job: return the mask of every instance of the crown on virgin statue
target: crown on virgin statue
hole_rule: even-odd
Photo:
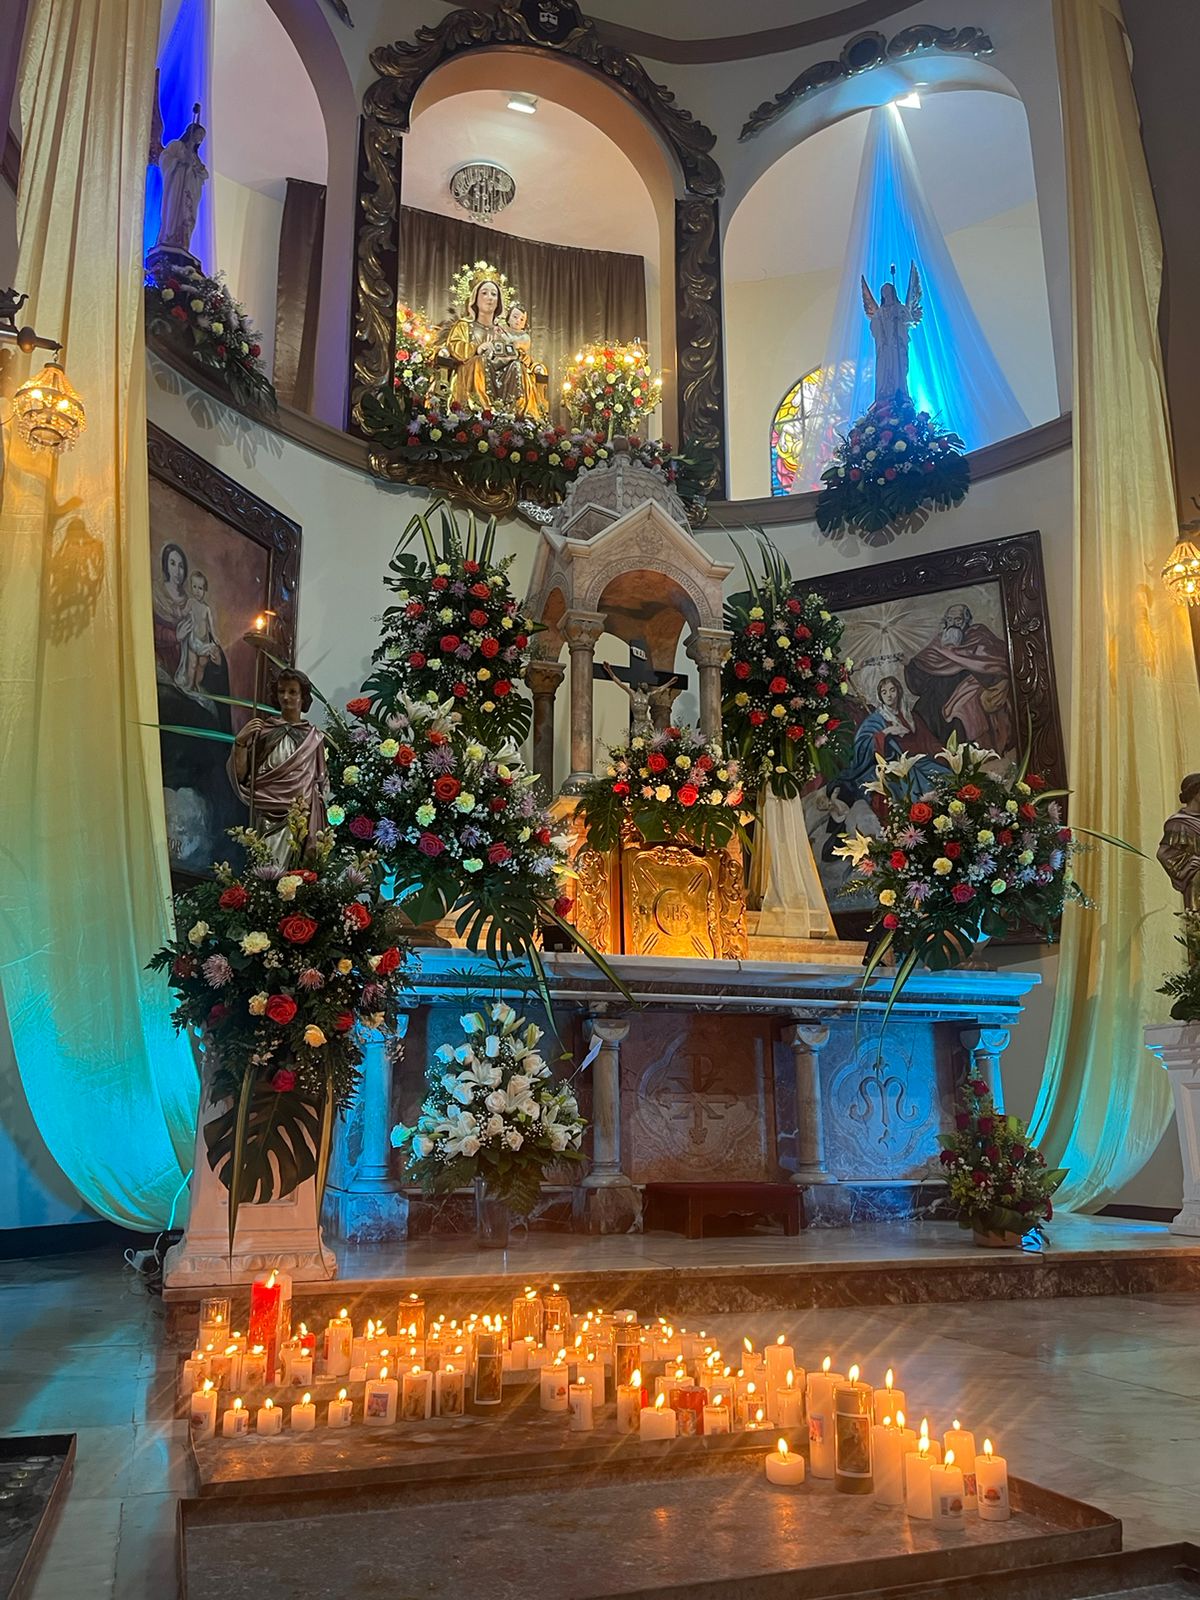
[[[487,261],[480,260],[473,264],[464,264],[451,283],[452,304],[462,307],[464,313],[469,312],[471,300],[479,286],[485,282],[494,282],[498,287],[500,295],[499,318],[504,315],[512,301],[518,298],[515,288],[500,270]]]

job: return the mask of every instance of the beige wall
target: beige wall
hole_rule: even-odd
[[[260,332],[264,364],[270,372],[273,364],[279,242],[283,208],[283,199],[237,183],[217,172],[213,178],[216,259],[235,299],[241,303]]]

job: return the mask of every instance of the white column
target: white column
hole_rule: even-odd
[[[594,646],[604,630],[605,617],[601,614],[583,611],[568,611],[562,618],[561,629],[570,649],[570,698],[571,770],[563,792],[577,791],[593,778],[593,682]]]
[[[699,682],[699,726],[706,739],[713,740],[720,739],[722,730],[721,702],[721,667],[729,651],[731,634],[725,629],[696,629],[686,643],[686,654],[697,665]]]
[[[834,1183],[838,1180],[826,1169],[823,1109],[819,1070],[819,1052],[829,1042],[830,1030],[827,1025],[806,1021],[798,1021],[785,1030],[784,1037],[791,1046],[795,1066],[797,1122],[797,1165],[791,1181],[805,1185]]]
[[[534,658],[529,663],[524,674],[533,698],[532,733],[532,767],[541,777],[549,791],[554,791],[554,707],[556,695],[565,675],[565,667],[561,662]]]
[[[630,1183],[621,1168],[620,1045],[629,1034],[630,1022],[628,1017],[595,1014],[588,1018],[590,1033],[602,1041],[599,1052],[591,1068],[593,1089],[592,1125],[593,1141],[592,1171],[583,1180],[584,1188],[624,1187]]]
[[[1003,1112],[1005,1108],[1001,1063],[1001,1057],[1010,1042],[1011,1034],[1008,1029],[993,1026],[975,1025],[959,1031],[960,1042],[969,1053],[971,1074],[988,1083],[997,1111]]]
[[[1184,1181],[1182,1208],[1170,1225],[1170,1232],[1200,1238],[1200,1022],[1167,1024],[1147,1027],[1144,1032],[1146,1046],[1155,1054],[1170,1074],[1183,1167]]]

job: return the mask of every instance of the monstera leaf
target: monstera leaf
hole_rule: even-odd
[[[255,1090],[244,1104],[240,1098],[207,1124],[204,1131],[210,1166],[230,1193],[231,1234],[240,1203],[265,1203],[288,1195],[317,1174],[325,1120],[322,1105],[295,1092],[278,1093],[265,1084]],[[239,1113],[245,1105],[244,1128],[239,1129]],[[236,1190],[230,1178],[239,1173]]]

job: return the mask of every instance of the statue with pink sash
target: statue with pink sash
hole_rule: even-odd
[[[1173,886],[1183,896],[1189,965],[1200,963],[1200,773],[1192,773],[1182,779],[1178,810],[1166,819],[1157,855]]]
[[[296,668],[280,669],[267,694],[280,713],[277,719],[253,718],[241,729],[231,750],[227,769],[235,791],[250,810],[250,823],[270,845],[277,865],[288,866],[293,847],[289,816],[299,805],[307,822],[307,848],[326,825],[327,781],[323,733],[303,719],[313,699],[310,679]]]

